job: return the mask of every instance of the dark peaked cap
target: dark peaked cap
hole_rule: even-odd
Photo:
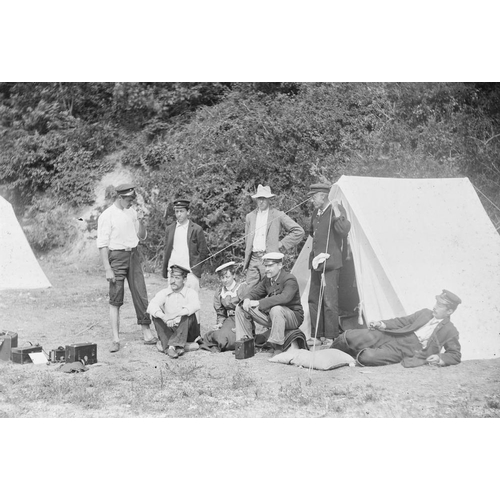
[[[127,183],[125,184],[120,184],[120,185],[116,187],[116,192],[121,196],[135,196],[135,187],[133,184]]]
[[[179,265],[175,264],[170,267],[170,271],[173,272],[179,272],[183,274],[185,276],[191,272],[191,271]]]
[[[460,298],[455,294],[447,290],[443,290],[441,294],[436,296],[436,300],[441,303],[454,309],[462,302]]]
[[[186,199],[176,199],[173,203],[174,207],[180,208],[184,208],[189,209],[190,203],[190,201]]]
[[[308,193],[308,196],[312,196],[317,193],[320,192],[329,193],[331,188],[331,185],[324,183],[315,183],[310,186],[310,189]]]

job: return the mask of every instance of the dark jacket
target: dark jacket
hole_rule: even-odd
[[[187,236],[189,253],[189,264],[193,274],[200,278],[202,273],[202,265],[196,265],[209,257],[209,251],[206,242],[204,233],[201,227],[195,223],[189,221]],[[174,236],[177,223],[175,222],[166,227],[164,259],[163,262],[162,276],[167,279],[168,273],[168,265],[173,248]]]
[[[342,216],[336,217],[332,212],[332,206],[330,205],[321,216],[318,216],[318,210],[314,211],[311,221],[309,233],[313,239],[312,247],[309,260],[309,268],[312,269],[312,260],[318,255],[322,253],[329,253],[331,257],[327,259],[325,264],[319,265],[316,271],[323,272],[323,267],[326,263],[326,271],[342,268],[342,242],[343,238],[347,237],[351,227],[351,222],[347,220],[345,208],[341,205],[338,206]],[[327,246],[327,239],[328,241],[328,249]]]
[[[299,324],[303,323],[304,313],[301,303],[298,283],[296,277],[282,269],[273,285],[270,279],[266,277],[249,290],[242,298],[248,298],[252,300],[259,300],[259,309],[265,312],[278,305],[287,307],[295,313]]]
[[[442,347],[446,350],[440,356],[445,365],[452,365],[460,363],[461,359],[461,347],[459,341],[459,332],[448,317],[442,320],[436,327],[427,343],[427,347],[415,353],[414,358],[405,358],[402,365],[409,366],[419,366],[425,363],[425,359],[431,355],[440,353]],[[413,333],[432,319],[434,313],[429,309],[423,309],[405,317],[383,320],[387,328],[379,330],[395,335],[402,334]]]

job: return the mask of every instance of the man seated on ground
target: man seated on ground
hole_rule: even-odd
[[[185,352],[185,343],[194,342],[199,335],[200,329],[196,314],[200,309],[200,304],[198,294],[195,290],[186,286],[187,276],[190,271],[179,265],[173,265],[170,269],[170,278],[168,287],[158,292],[149,304],[147,311],[152,316],[159,339],[157,349],[172,358],[177,358]]]
[[[441,294],[436,296],[436,302],[432,310],[428,309],[422,309],[408,316],[381,321],[371,322],[368,330],[347,330],[334,341],[331,347],[345,352],[355,357],[360,366],[378,366],[401,362],[406,367],[414,367],[426,364],[438,366],[446,366],[461,363],[461,347],[459,341],[459,332],[450,320],[450,316],[461,302],[460,298],[448,290],[444,290]],[[445,352],[441,353],[443,347]]]
[[[279,252],[272,252],[263,256],[263,263],[265,270],[265,277],[242,296],[243,303],[237,306],[235,312],[236,340],[253,336],[253,328],[257,323],[271,329],[268,341],[272,346],[276,354],[280,353],[285,340],[285,330],[298,328],[303,321],[304,313],[301,303],[298,282],[294,276],[283,269],[283,254]]]

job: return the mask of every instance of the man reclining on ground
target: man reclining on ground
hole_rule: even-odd
[[[408,316],[381,321],[371,322],[368,329],[347,330],[334,341],[331,348],[338,349],[355,357],[360,366],[378,366],[402,362],[403,366],[410,367],[420,366],[426,364],[438,366],[444,366],[458,364],[461,360],[461,350],[458,331],[450,320],[450,316],[461,302],[461,298],[444,289],[441,294],[436,296],[436,302],[432,311],[428,309],[423,309]],[[441,353],[443,347],[445,352]]]

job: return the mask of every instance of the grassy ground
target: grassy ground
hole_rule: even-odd
[[[114,355],[108,352],[110,340],[106,282],[100,269],[84,270],[53,261],[42,265],[53,287],[47,290],[27,292],[0,292],[0,328],[17,331],[20,345],[27,341],[39,342],[47,352],[59,346],[77,342],[97,342],[99,364],[90,366],[87,372],[76,374],[61,373],[58,365],[21,365],[0,361],[0,416],[8,417],[500,417],[500,360],[470,361],[448,368],[424,367],[407,370],[399,365],[375,368],[346,367],[324,373],[268,362],[270,354],[260,353],[247,360],[236,360],[231,353],[214,354],[202,351],[188,353],[177,360],[170,360],[153,346],[143,345],[128,290],[122,311],[121,332],[122,349]],[[212,303],[212,290],[202,287],[202,330],[206,331],[215,319]],[[166,284],[158,275],[148,274],[147,284],[150,297]]]

